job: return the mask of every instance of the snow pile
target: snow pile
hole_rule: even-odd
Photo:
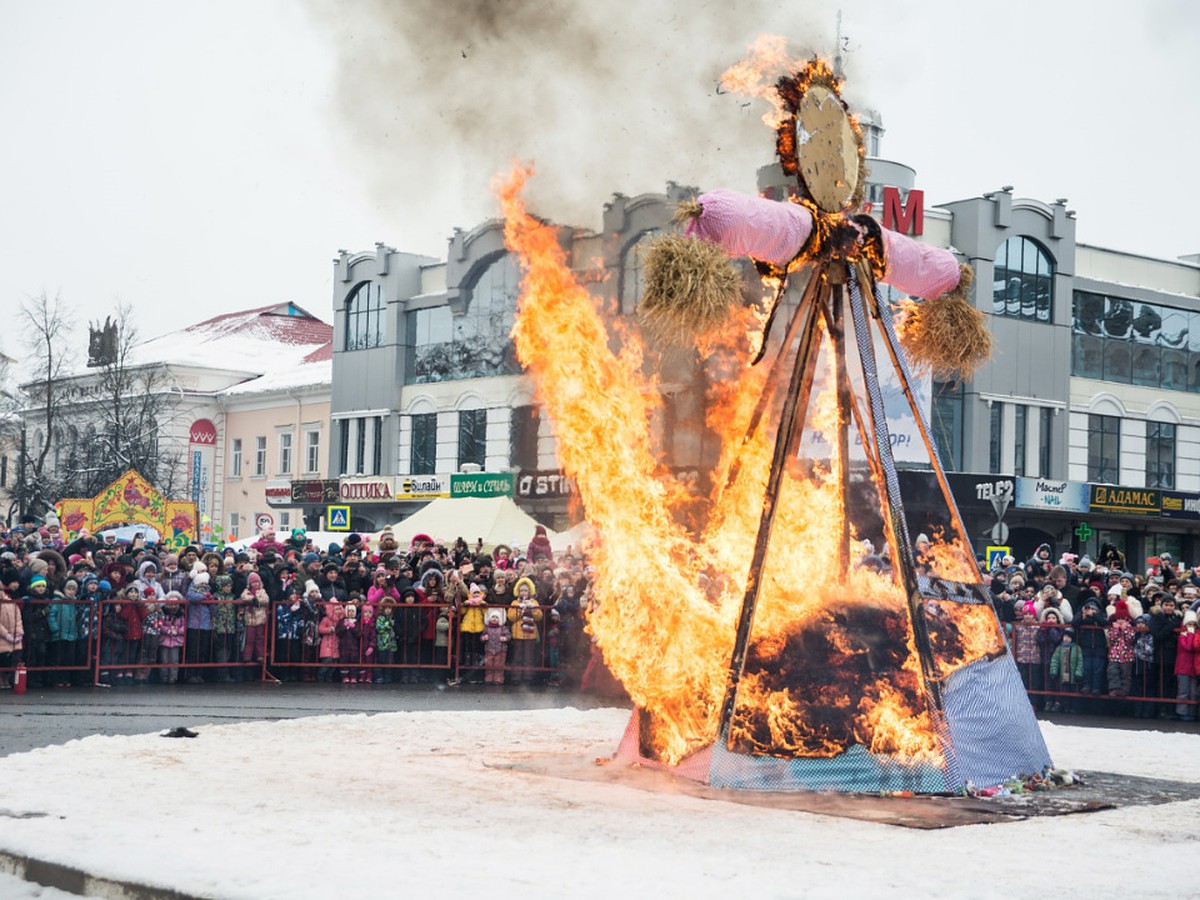
[[[96,736],[0,759],[4,809],[48,814],[0,829],[0,849],[86,868],[96,874],[220,897],[319,897],[426,892],[440,896],[709,897],[846,896],[848,888],[909,896],[1016,896],[1039,884],[1058,896],[1179,896],[1186,892],[1182,863],[1200,837],[1200,801],[937,831],[921,831],[509,770],[511,762],[564,754],[588,760],[611,755],[629,717],[627,709],[430,712],[324,717],[218,726],[187,723],[201,734],[195,739]],[[1059,765],[1185,780],[1200,778],[1200,736],[1042,725]]]

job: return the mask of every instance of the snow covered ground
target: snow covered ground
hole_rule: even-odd
[[[906,896],[1178,897],[1197,894],[1194,857],[1200,836],[1200,801],[928,832],[505,769],[511,762],[563,754],[588,760],[611,755],[629,718],[626,709],[513,711],[429,712],[322,717],[216,726],[195,725],[197,739],[96,736],[0,759],[0,808],[11,813],[46,813],[40,818],[0,819],[0,850],[73,865],[101,875],[221,898],[326,898],[338,896],[513,897],[659,897],[672,898]],[[1200,735],[1042,725],[1058,765],[1183,780],[1200,780]],[[14,886],[0,879],[0,896],[59,896]]]

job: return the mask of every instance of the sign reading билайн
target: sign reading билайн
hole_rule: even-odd
[[[513,496],[515,479],[513,473],[480,473],[452,474],[450,478],[450,494],[451,498]]]
[[[1126,515],[1159,515],[1161,508],[1161,495],[1158,489],[1129,488],[1109,485],[1092,485],[1089,503],[1090,511],[1112,513]]]

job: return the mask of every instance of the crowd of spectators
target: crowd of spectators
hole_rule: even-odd
[[[420,533],[402,548],[387,528],[372,542],[353,532],[342,541],[318,548],[300,528],[282,536],[267,530],[242,551],[186,546],[173,553],[141,542],[121,544],[85,533],[65,544],[55,518],[43,525],[9,530],[0,545],[0,686],[11,686],[10,674],[23,663],[30,687],[66,687],[99,681],[105,684],[229,682],[253,678],[356,683],[479,682],[613,687],[583,630],[593,571],[583,556],[569,551],[555,556],[542,526],[524,546],[469,544],[461,537],[448,545]]]
[[[1055,561],[1049,544],[1042,544],[1023,564],[1008,555],[983,577],[1010,640],[1013,654],[1035,707],[1054,711],[1098,713],[1196,721],[1196,685],[1200,670],[1200,644],[1196,639],[1197,615],[1200,611],[1200,570],[1175,562],[1168,552],[1148,559],[1144,569],[1131,571],[1121,550],[1110,544],[1102,545],[1097,560],[1067,552]]]
[[[377,684],[431,682],[571,685],[618,691],[584,631],[593,572],[583,554],[555,554],[541,526],[525,546],[469,544],[461,537],[448,545],[421,533],[402,547],[387,528],[372,541],[351,533],[341,542],[318,548],[300,528],[280,537],[268,530],[243,550],[183,547],[176,553],[142,543],[122,544],[85,533],[66,544],[52,515],[42,524],[13,528],[0,537],[0,687],[7,687],[17,665],[25,665],[30,687],[106,684],[229,682],[252,678]],[[1131,571],[1117,547],[1103,545],[1096,561],[1064,552],[1056,562],[1045,543],[1024,563],[1005,556],[983,576],[1034,707],[1051,711],[1094,712],[1195,721],[1200,648],[1195,632],[1200,605],[1200,571],[1174,562],[1169,554],[1151,558],[1143,571]]]

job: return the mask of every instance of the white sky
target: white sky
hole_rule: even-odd
[[[522,19],[514,32],[476,24],[468,13],[545,4],[361,0],[209,0],[184,4],[133,0],[0,0],[0,322],[31,294],[60,292],[84,320],[101,318],[120,300],[134,306],[145,338],[227,311],[291,299],[328,320],[331,313],[331,259],[338,249],[370,250],[376,241],[441,257],[453,226],[471,227],[496,212],[485,186],[514,157],[534,157],[540,170],[531,195],[536,212],[596,228],[610,194],[662,190],[667,181],[753,190],[753,167],[771,160],[772,137],[742,97],[715,94],[716,78],[761,31],[785,34],[797,51],[831,48],[837,3],[743,0],[552,3],[562,14]],[[843,0],[850,96],[881,111],[886,129],[882,155],[912,165],[931,205],[1015,184],[1017,197],[1066,198],[1078,213],[1080,241],[1169,258],[1200,251],[1194,218],[1199,193],[1190,172],[1200,133],[1192,102],[1200,83],[1200,4],[1185,0],[1116,3],[1111,0]],[[0,349],[20,357],[20,337],[4,329]]]
[[[669,898],[790,897],[1099,897],[1179,898],[1195,888],[1195,849],[1200,838],[1200,801],[926,831],[693,797],[666,789],[650,791],[606,781],[607,770],[586,781],[595,759],[611,756],[629,719],[628,709],[426,712],[321,717],[228,725],[181,722],[200,732],[196,739],[97,736],[0,758],[3,810],[45,813],[0,829],[0,850],[76,866],[95,875],[223,898],[372,896]],[[1057,765],[1193,782],[1200,777],[1200,735],[1041,724]],[[549,775],[512,769],[532,765]]]

